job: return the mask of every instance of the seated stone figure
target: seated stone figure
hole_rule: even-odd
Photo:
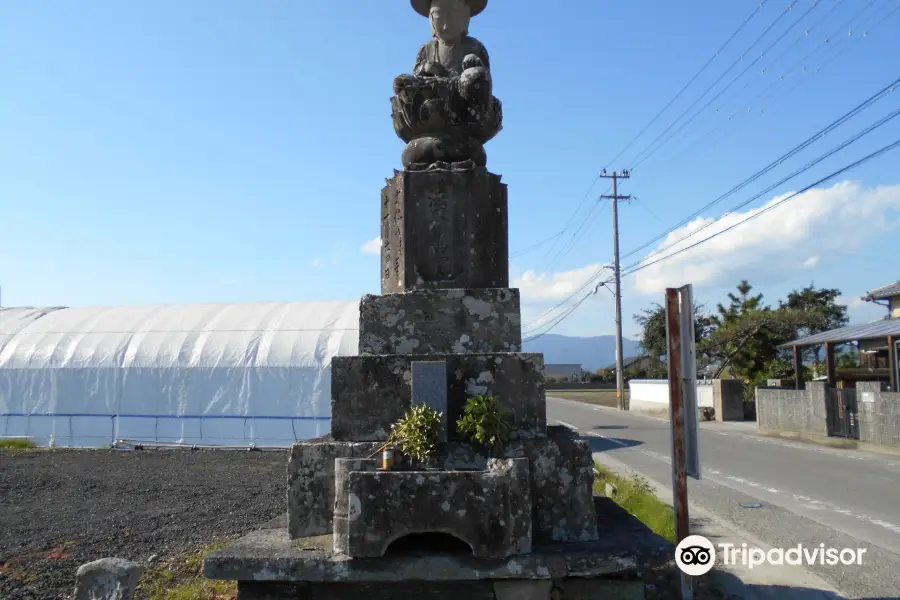
[[[398,76],[394,82],[395,95],[392,99],[394,129],[400,138],[408,143],[402,157],[404,167],[413,170],[449,166],[486,166],[486,155],[483,145],[502,129],[502,109],[500,101],[493,97],[489,57],[484,45],[467,34],[470,18],[485,9],[488,0],[412,0],[413,9],[430,19],[434,39],[423,46],[418,54],[412,74]]]

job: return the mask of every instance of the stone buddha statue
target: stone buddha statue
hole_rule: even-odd
[[[402,157],[404,167],[412,170],[434,168],[485,166],[486,156],[483,145],[502,129],[502,109],[500,101],[493,97],[489,55],[479,40],[468,35],[470,19],[485,9],[488,0],[411,0],[414,10],[430,19],[433,38],[420,49],[411,75],[402,75],[394,79],[395,96],[392,100],[394,128],[400,138],[408,143]]]

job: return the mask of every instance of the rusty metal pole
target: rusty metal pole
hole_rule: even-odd
[[[688,493],[685,454],[685,421],[683,395],[681,310],[679,291],[669,287],[666,291],[666,322],[668,353],[668,371],[670,403],[670,422],[672,433],[672,477],[676,532],[676,544],[690,535],[689,526]],[[693,583],[690,577],[682,572],[681,576],[683,600],[691,600],[693,596]]]

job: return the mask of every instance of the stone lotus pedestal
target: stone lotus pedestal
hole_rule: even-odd
[[[490,111],[473,106],[468,126],[456,110],[457,96],[441,111],[441,95],[426,98],[432,112],[419,110],[415,94],[393,99],[395,126],[403,124],[406,171],[396,172],[382,192],[382,295],[365,295],[360,304],[359,355],[332,359],[332,435],[292,445],[287,468],[287,518],[206,556],[203,564],[207,578],[238,580],[239,600],[398,598],[542,599],[643,598],[643,584],[603,579],[646,569],[672,558],[671,546],[608,500],[593,497],[593,464],[590,446],[566,428],[547,425],[542,355],[522,352],[519,290],[508,288],[507,186],[485,168],[483,151],[468,157],[466,143],[440,145],[441,134],[456,139],[468,130],[478,146],[499,130],[500,102],[493,98]],[[388,437],[391,427],[413,404],[423,402],[444,413],[444,440],[430,470],[378,472],[371,456]],[[456,434],[455,427],[467,400],[478,394],[496,395],[510,412],[510,440],[494,459]],[[464,42],[481,55],[475,75],[488,82],[486,51],[469,37]],[[407,91],[429,88],[421,79],[406,77],[401,82]],[[441,10],[468,10],[471,1],[446,4]],[[412,165],[410,152],[421,158],[452,161]],[[443,543],[455,539],[459,553]],[[426,1],[414,0],[420,12]],[[426,113],[429,122],[414,122]]]

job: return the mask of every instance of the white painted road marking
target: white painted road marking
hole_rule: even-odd
[[[766,492],[774,496],[789,497],[798,502],[802,503],[806,508],[814,510],[824,509],[874,525],[878,526],[894,533],[900,533],[900,526],[837,506],[831,503],[765,486],[765,485],[739,477],[728,475],[713,469],[704,469],[705,478],[717,484],[732,489],[736,489],[733,484],[737,484]],[[637,448],[628,448],[628,452],[636,452],[667,464],[671,464],[671,457],[653,451]],[[583,434],[601,438],[620,447],[628,446],[622,441],[593,432],[583,432],[578,428],[570,424],[556,420],[561,424]]]
[[[809,444],[792,442],[764,437],[748,432],[737,431],[731,432],[725,432],[708,427],[702,427],[700,431],[723,436],[738,436],[761,443],[786,447],[859,461],[869,461],[876,460],[887,466],[894,468],[900,468],[900,463],[889,460],[883,455],[875,453],[868,453],[854,454],[842,449],[834,448],[818,448]],[[591,409],[598,412],[607,412],[622,413],[617,408],[592,405],[588,405],[584,403],[555,397],[548,397],[548,400],[587,410]],[[668,419],[656,417],[644,414],[627,412],[623,417],[637,418],[668,423]]]

